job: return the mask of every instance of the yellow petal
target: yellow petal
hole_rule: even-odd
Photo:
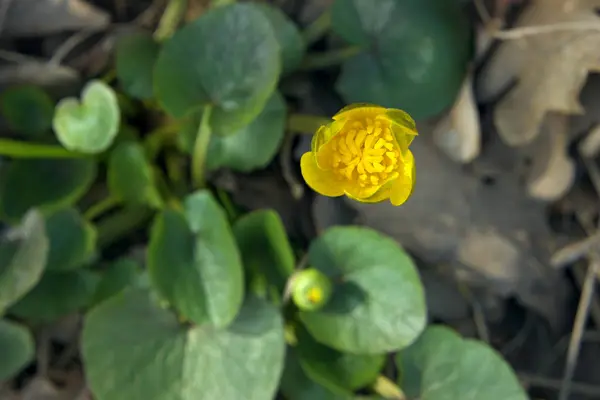
[[[345,194],[350,198],[357,201],[362,202],[369,202],[365,200],[373,196],[379,190],[381,186],[376,186],[362,187],[358,185],[348,185],[345,189]]]
[[[417,131],[416,124],[413,118],[406,112],[402,110],[398,109],[386,109],[385,116],[392,124],[400,126],[405,128],[414,135],[418,135]]]
[[[358,201],[365,203],[378,203],[386,200],[390,198],[391,188],[393,182],[389,182],[380,188],[372,195],[368,198],[358,199]]]
[[[326,171],[319,169],[316,162],[315,155],[311,152],[306,152],[301,158],[301,172],[304,179],[309,186],[316,192],[322,195],[330,197],[336,197],[344,195],[344,186],[342,182],[336,178],[334,174],[330,171]]]
[[[344,121],[350,119],[363,119],[369,117],[374,119],[377,115],[384,114],[386,110],[385,108],[377,105],[366,103],[358,103],[349,105],[341,109],[337,114],[333,116],[333,119],[337,121]]]
[[[398,206],[404,203],[409,198],[413,191],[416,181],[416,171],[413,153],[408,150],[404,158],[403,164],[404,168],[403,173],[392,183],[391,190],[390,200],[393,205]]]

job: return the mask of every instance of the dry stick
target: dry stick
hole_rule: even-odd
[[[9,9],[13,0],[3,0],[3,2],[0,6],[0,33],[1,35],[4,26],[4,22]]]
[[[292,196],[295,200],[301,199],[304,194],[304,186],[298,181],[292,168],[292,152],[293,142],[295,135],[290,132],[286,132],[279,159],[283,177],[287,184],[291,192]]]
[[[536,387],[551,389],[556,390],[560,389],[562,384],[559,380],[539,376],[526,373],[518,373],[519,378],[526,383]],[[595,385],[580,383],[573,383],[571,387],[573,393],[575,394],[594,397],[600,396],[600,387]]]

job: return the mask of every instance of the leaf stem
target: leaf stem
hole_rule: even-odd
[[[322,125],[325,125],[331,122],[330,118],[319,116],[303,114],[292,114],[288,116],[287,125],[287,130],[300,133],[313,135]]]
[[[84,214],[84,218],[90,221],[94,219],[120,204],[120,199],[112,194],[108,196],[89,207]]]
[[[85,154],[70,151],[61,146],[55,145],[36,144],[28,142],[9,139],[0,139],[0,155],[16,158],[83,158],[89,156]]]
[[[302,70],[311,70],[322,69],[337,65],[354,56],[361,52],[362,48],[358,46],[352,46],[343,48],[331,50],[326,52],[308,54],[299,68]]]
[[[98,242],[100,247],[105,247],[119,240],[133,230],[140,226],[152,216],[152,211],[145,207],[133,207],[122,210],[102,220],[97,224],[98,234]]]
[[[388,378],[380,374],[373,385],[373,390],[382,397],[386,399],[401,400],[407,400],[407,398],[403,391],[392,381]]]
[[[308,25],[302,33],[303,38],[306,45],[308,47],[312,44],[320,39],[329,29],[331,25],[331,10],[327,9],[318,17],[314,21]]]
[[[212,132],[209,121],[212,111],[212,105],[206,105],[203,110],[202,117],[197,133],[193,150],[191,168],[191,174],[194,188],[201,188],[205,186],[205,180],[206,158]]]
[[[161,18],[158,26],[154,34],[154,39],[159,42],[163,41],[171,37],[176,30],[187,8],[187,0],[169,0],[169,1]]]

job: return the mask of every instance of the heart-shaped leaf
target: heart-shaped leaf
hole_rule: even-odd
[[[8,233],[0,242],[0,316],[4,313],[5,309],[20,299],[35,286],[40,279],[48,257],[49,244],[42,215],[37,211],[32,210],[25,217],[21,225]]]
[[[198,111],[208,104],[213,105],[210,124],[216,134],[226,134],[235,132],[251,122],[260,112],[275,89],[280,70],[279,46],[267,18],[252,4],[238,3],[212,9],[184,27],[165,42],[157,60],[154,72],[155,95],[164,108],[174,117],[182,118]]]
[[[31,208],[35,207],[45,212],[50,213],[75,203],[86,193],[96,176],[96,163],[90,159],[18,159],[11,162],[5,172],[4,178],[0,183],[0,215],[11,221],[17,221]]]
[[[125,400],[137,399],[154,400],[209,400],[224,399],[264,400],[274,398],[282,369],[285,349],[282,318],[274,307],[265,302],[255,299],[247,299],[236,318],[228,328],[221,330],[211,327],[183,325],[170,311],[160,308],[149,292],[139,289],[130,289],[111,298],[91,311],[85,319],[82,341],[82,352],[87,377],[92,391],[96,399]]]
[[[209,323],[217,327],[224,327],[230,324],[237,314],[242,303],[244,294],[243,273],[239,252],[225,213],[209,193],[204,190],[188,196],[185,202],[186,214],[168,209],[159,214],[156,218],[152,228],[147,260],[150,279],[153,285],[181,316],[197,324]]]
[[[138,263],[131,259],[124,258],[113,263],[103,271],[100,281],[97,286],[93,297],[90,304],[93,307],[113,296],[128,288],[139,284],[141,279],[142,270]]]
[[[96,247],[97,233],[95,227],[84,219],[77,210],[71,208],[67,208],[54,213],[47,218],[46,223],[46,229],[50,244],[50,248],[46,270],[62,271],[74,269],[82,266],[89,261],[94,254]]]
[[[511,368],[494,349],[479,341],[470,339],[464,339],[450,329],[442,326],[429,326],[415,343],[396,356],[396,362],[401,371],[401,386],[409,398],[418,398],[422,400],[479,400],[484,398],[488,400],[526,400],[528,397]]]
[[[43,90],[38,87],[30,85],[23,85],[10,88],[5,90],[0,97],[0,108],[10,127],[17,132],[30,136],[38,136],[50,130],[52,123],[52,119],[54,112],[54,104],[51,98]]]
[[[34,355],[34,341],[30,331],[21,325],[7,320],[0,319],[0,354],[3,354],[0,358],[0,382],[13,377],[33,359]]]
[[[398,1],[394,0],[336,0],[332,9],[332,29],[351,44],[363,47],[366,51],[344,62],[336,87],[347,103],[367,102],[407,110],[417,121],[437,114],[452,104],[459,92],[467,70],[473,50],[471,27],[459,4],[455,1],[439,0]]]
[[[67,98],[60,101],[56,106],[53,123],[53,127],[58,139],[64,147],[70,150],[86,153],[99,153],[108,149],[117,135],[120,122],[120,110],[116,94],[111,87],[99,80],[92,80],[83,89],[81,103],[76,98]]]
[[[116,47],[116,70],[119,81],[125,92],[134,97],[143,100],[152,98],[153,94],[153,72],[154,64],[158,56],[160,45],[154,41],[151,35],[147,33],[138,32],[120,38]]]
[[[311,244],[309,251],[309,264],[330,278],[334,284],[332,296],[324,307],[316,311],[300,311],[300,318],[314,338],[318,341],[339,351],[357,354],[376,354],[399,350],[411,344],[424,329],[426,321],[426,305],[422,286],[413,262],[395,241],[370,229],[355,227],[335,227],[328,230]]]
[[[146,204],[153,207],[161,207],[163,203],[156,186],[154,174],[151,163],[147,159],[144,149],[139,143],[129,141],[118,144],[111,152],[108,164],[108,185],[110,190],[113,194],[129,204],[135,205]]]

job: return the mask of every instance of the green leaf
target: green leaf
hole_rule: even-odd
[[[153,285],[181,316],[197,324],[209,323],[219,328],[229,325],[239,311],[244,297],[243,272],[239,252],[225,214],[218,204],[207,191],[200,191],[187,197],[185,201],[185,215],[173,210],[166,210],[157,216],[152,228],[147,260],[149,275]]]
[[[54,115],[53,126],[58,139],[64,147],[70,150],[86,153],[100,153],[109,148],[118,133],[120,122],[120,111],[116,94],[111,87],[99,80],[92,80],[83,88],[81,102],[75,98],[65,98],[57,104]]]
[[[396,356],[396,362],[401,371],[401,386],[408,397],[423,400],[479,400],[484,398],[488,400],[527,400],[527,396],[511,368],[495,350],[480,341],[469,339],[464,339],[450,329],[442,326],[429,326],[415,343]]]
[[[49,248],[49,242],[47,237],[43,218],[39,212],[31,211],[24,218],[21,225],[8,233],[0,242],[0,315],[4,313],[5,309],[20,299],[35,286],[40,279],[47,260]]]
[[[0,382],[10,379],[26,366],[34,358],[34,341],[30,331],[23,326],[19,324],[5,320],[0,319],[0,354],[3,354],[0,358]]]
[[[154,64],[158,56],[160,45],[154,41],[151,35],[147,33],[138,32],[122,37],[118,42],[116,48],[116,70],[117,76],[124,91],[133,97],[144,100],[152,98],[153,94],[153,72]]]
[[[279,304],[288,279],[293,273],[295,266],[295,258],[283,224],[278,214],[271,210],[259,210],[247,214],[239,219],[234,225],[233,230],[242,258],[243,264],[251,273],[255,279],[265,278],[268,283],[268,290],[274,303]]]
[[[96,176],[96,163],[90,159],[19,159],[11,161],[0,184],[0,215],[11,221],[17,221],[31,208],[35,207],[49,213],[74,204],[88,191]]]
[[[331,278],[334,284],[332,297],[326,305],[317,311],[300,311],[300,318],[314,338],[323,344],[343,352],[358,354],[376,354],[399,350],[411,344],[424,329],[426,321],[426,305],[422,286],[414,265],[410,258],[399,246],[396,242],[370,229],[357,227],[335,227],[330,229],[312,243],[309,250],[309,264]]]
[[[141,279],[142,270],[138,263],[131,259],[124,258],[116,261],[109,266],[103,273],[100,281],[97,286],[93,297],[90,303],[92,307],[97,305],[109,298],[119,293],[128,288],[139,284]]]
[[[84,265],[92,258],[96,249],[97,232],[95,227],[83,218],[77,210],[72,208],[67,208],[54,213],[47,218],[46,223],[46,230],[50,243],[50,247],[46,269],[48,270],[61,271],[75,269]]]
[[[406,110],[417,120],[427,118],[437,114],[453,104],[465,77],[473,50],[471,27],[468,19],[457,2],[442,0],[336,0],[332,9],[332,29],[351,44],[364,47],[366,51],[348,60],[343,66],[336,88],[347,103],[367,102]]]
[[[288,346],[285,361],[285,366],[281,382],[281,389],[287,400],[351,400],[353,395],[349,392],[343,391],[335,388],[331,389],[324,386],[311,379],[305,372],[301,365],[297,354],[297,350]]]
[[[374,382],[385,363],[385,354],[373,355],[359,355],[339,352],[316,342],[305,329],[299,329],[297,333],[297,350],[300,362],[303,368],[312,379],[327,387],[353,391],[364,387]]]
[[[38,284],[24,297],[9,309],[9,313],[35,323],[48,323],[61,317],[86,308],[89,304],[100,278],[94,273],[85,269],[66,272],[55,272],[49,271],[45,272]]]
[[[0,98],[0,106],[2,113],[11,129],[17,132],[34,137],[49,131],[52,125],[52,120],[54,112],[54,105],[52,99],[41,88],[31,85],[23,85],[10,88],[5,90]]]
[[[252,121],[260,112],[275,89],[280,70],[279,46],[267,19],[260,11],[250,4],[239,3],[216,8],[204,13],[201,17],[185,26],[164,43],[154,70],[154,85],[156,97],[168,113],[177,118],[182,118],[200,110],[207,104],[213,105],[210,124],[217,134],[225,134],[237,131]]]
[[[160,195],[156,186],[154,174],[151,163],[147,159],[144,149],[139,143],[133,142],[121,142],[111,152],[108,164],[108,185],[111,193],[126,202],[132,205],[141,205],[146,204],[157,208],[162,206],[162,200]]]
[[[283,365],[284,353],[283,323],[281,317],[273,306],[256,299],[247,299],[236,319],[227,329],[219,330],[209,327],[181,325],[172,313],[161,308],[146,290],[129,289],[103,303],[89,313],[85,321],[82,340],[82,351],[87,378],[95,398],[99,400],[129,400],[134,399],[157,400],[264,400],[274,398]]]
[[[278,8],[268,4],[256,3],[255,6],[266,16],[270,23],[281,50],[282,70],[282,74],[286,74],[297,68],[301,62],[304,56],[306,50],[306,46],[302,37],[296,25]]]

